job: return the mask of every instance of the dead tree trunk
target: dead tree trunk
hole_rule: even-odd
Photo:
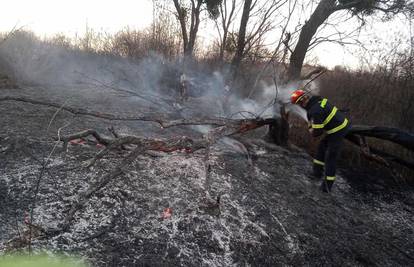
[[[370,137],[374,137],[379,139],[386,140],[396,143],[414,152],[414,135],[403,131],[401,129],[388,127],[370,126],[358,125],[354,125],[350,131],[349,135],[358,135]]]
[[[414,171],[414,162],[409,160],[404,159],[386,152],[367,145],[365,141],[365,137],[372,137],[393,142],[394,143],[398,144],[411,151],[414,151],[414,135],[403,131],[400,129],[388,127],[366,126],[361,125],[353,126],[346,138],[348,140],[354,144],[362,148],[363,154],[372,159],[384,165],[389,166],[388,161],[397,163],[410,169]]]
[[[288,114],[286,111],[284,106],[281,106],[280,111],[281,117],[268,126],[270,127],[269,128],[265,138],[266,139],[271,143],[281,146],[288,146],[289,130]]]

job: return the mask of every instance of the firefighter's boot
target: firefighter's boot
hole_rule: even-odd
[[[330,193],[332,191],[332,187],[334,182],[335,181],[331,180],[324,179],[321,184],[320,188],[322,192],[326,193]]]

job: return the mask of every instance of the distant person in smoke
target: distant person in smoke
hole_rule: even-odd
[[[291,103],[299,105],[306,110],[309,123],[309,130],[313,137],[318,137],[325,134],[323,138],[319,143],[316,155],[313,161],[313,169],[312,178],[317,179],[324,177],[321,184],[321,190],[324,192],[330,192],[335,181],[336,165],[340,152],[344,138],[351,128],[351,124],[344,114],[334,106],[330,104],[326,98],[322,98],[319,96],[311,96],[306,92],[302,90],[295,90],[291,95]]]
[[[222,109],[224,113],[224,115],[229,115],[230,109],[229,104],[229,100],[231,95],[231,91],[230,86],[226,84],[223,89],[223,94]]]
[[[181,102],[186,102],[184,101],[188,100],[188,92],[189,82],[185,73],[182,73],[180,77],[180,97]]]

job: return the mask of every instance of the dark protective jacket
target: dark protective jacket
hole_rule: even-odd
[[[318,96],[312,96],[306,106],[308,120],[311,122],[311,126],[313,129],[313,135],[316,137],[321,135],[325,131],[329,135],[342,132],[350,127],[350,123],[343,113],[334,106],[330,104],[326,98],[322,98]]]

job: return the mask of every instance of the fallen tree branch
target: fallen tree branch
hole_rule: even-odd
[[[22,102],[56,108],[61,109],[76,115],[83,115],[95,117],[103,119],[121,121],[149,121],[161,123],[163,119],[161,114],[131,115],[133,116],[123,116],[100,112],[93,111],[86,109],[67,106],[62,106],[62,104],[58,104],[56,103],[38,100],[31,99],[23,97],[13,97],[8,96],[4,97],[0,97],[0,102],[5,101],[13,101]]]
[[[347,134],[346,139],[355,145],[361,147],[361,153],[366,157],[369,159],[374,161],[380,164],[388,167],[390,166],[389,161],[397,163],[410,169],[414,170],[414,162],[403,159],[394,155],[392,155],[384,151],[380,150],[368,145],[365,145],[361,144],[361,138],[359,135],[353,134]]]
[[[159,123],[161,127],[166,128],[182,125],[209,125],[216,126],[204,138],[198,139],[192,139],[187,137],[183,137],[167,139],[154,139],[135,136],[120,136],[113,132],[114,138],[104,136],[92,129],[85,130],[80,132],[64,136],[59,136],[59,140],[63,142],[65,149],[71,140],[92,136],[101,144],[106,147],[96,154],[94,158],[86,166],[90,167],[114,149],[129,145],[136,147],[114,169],[89,186],[86,191],[78,194],[58,228],[45,230],[46,236],[55,235],[68,230],[73,222],[76,213],[80,210],[88,203],[89,199],[117,177],[123,174],[125,168],[129,165],[140,155],[147,151],[170,152],[181,150],[191,153],[202,148],[207,148],[205,157],[206,165],[206,195],[209,195],[211,165],[209,157],[210,148],[215,142],[223,137],[239,134],[270,124],[275,123],[278,119],[264,119],[260,118],[239,120],[222,118],[206,118],[172,119],[164,115],[156,114],[136,115],[124,116],[92,111],[87,109],[70,107],[63,105],[38,100],[34,100],[22,97],[1,97],[0,101],[16,101],[55,108],[69,112],[78,115],[85,115],[110,120],[135,121],[137,120],[154,122]],[[218,195],[215,205],[218,205],[220,198]]]
[[[0,102],[5,101],[13,101],[22,102],[61,109],[76,115],[81,115],[90,116],[103,119],[115,121],[145,121],[158,123],[161,127],[166,128],[177,126],[192,125],[202,125],[225,126],[232,126],[239,129],[240,133],[247,131],[266,125],[275,123],[278,120],[273,118],[264,119],[260,118],[250,119],[232,119],[216,117],[217,118],[188,118],[186,119],[182,118],[178,119],[169,117],[164,114],[155,113],[151,113],[139,115],[129,115],[125,116],[93,111],[87,109],[65,106],[56,103],[38,100],[35,100],[23,97],[13,97],[7,96],[5,97],[0,97]]]
[[[358,125],[354,125],[348,134],[355,134],[363,136],[374,137],[379,139],[386,140],[396,143],[414,152],[414,135],[407,132],[402,131],[401,129],[389,127],[370,126]]]
[[[81,132],[61,137],[61,140],[66,144],[70,141],[75,139],[82,138],[92,135],[99,142],[106,146],[104,149],[97,153],[95,157],[88,163],[86,167],[90,167],[107,154],[112,150],[119,147],[121,148],[126,145],[135,145],[139,147],[146,147],[146,150],[150,150],[162,152],[171,152],[179,150],[184,150],[188,152],[193,152],[202,148],[205,148],[207,144],[207,141],[203,139],[193,139],[183,136],[183,137],[167,139],[153,139],[136,136],[123,136],[116,138],[112,139],[104,137],[94,130],[90,129]]]
[[[53,229],[48,231],[48,235],[54,235],[60,232],[68,230],[74,218],[76,212],[83,208],[87,202],[94,194],[105,186],[111,181],[123,173],[123,169],[131,163],[139,155],[144,153],[148,150],[167,152],[171,152],[179,150],[184,150],[191,153],[202,148],[206,148],[205,160],[206,174],[205,188],[206,192],[206,196],[209,196],[210,178],[211,167],[209,158],[210,148],[217,140],[223,137],[245,132],[260,127],[273,120],[243,120],[233,124],[219,127],[213,129],[202,139],[191,139],[187,137],[174,138],[166,140],[145,138],[136,136],[123,136],[111,139],[102,136],[96,131],[91,129],[65,136],[59,138],[67,145],[68,142],[75,139],[82,138],[92,135],[98,141],[107,147],[98,153],[86,167],[90,167],[113,149],[128,144],[136,145],[136,148],[111,172],[102,177],[100,180],[91,185],[87,191],[79,194],[62,223],[58,229]],[[218,195],[216,203],[217,206],[220,200]],[[181,123],[190,123],[190,121],[181,121]]]
[[[63,147],[66,152],[68,144],[71,140],[73,140],[83,138],[88,136],[91,135],[101,144],[106,146],[110,144],[112,141],[112,139],[105,137],[101,135],[96,131],[92,129],[88,129],[74,134],[65,136],[61,136],[60,139],[63,143]]]
[[[414,152],[414,135],[410,133],[402,131],[401,129],[389,127],[370,126],[358,125],[354,125],[346,137],[347,140],[358,146],[363,148],[361,152],[364,156],[385,166],[390,167],[390,161],[397,163],[410,169],[414,170],[414,162],[407,160],[370,146],[363,141],[365,137],[373,137],[379,139],[389,141],[398,144],[407,149]]]

